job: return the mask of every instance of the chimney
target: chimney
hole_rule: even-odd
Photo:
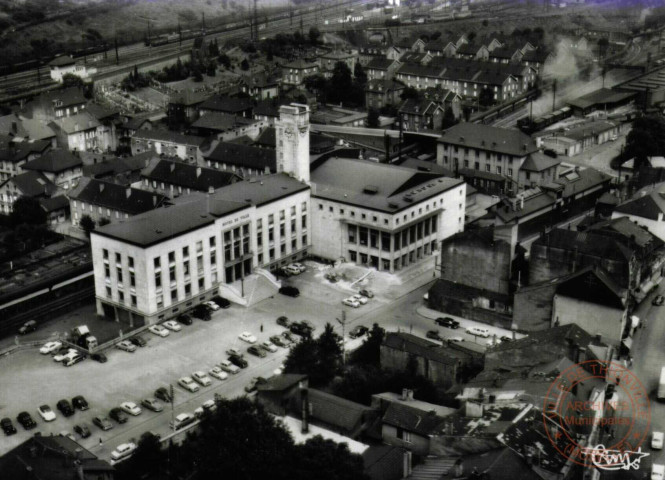
[[[105,185],[104,183],[100,183],[99,185],[99,189],[100,193],[104,191]]]
[[[521,197],[520,200],[520,209],[521,211],[524,207],[524,197]]]
[[[201,167],[197,167],[196,172],[196,176],[197,178],[200,177],[201,173]]]
[[[128,199],[131,195],[131,187],[127,187],[126,190],[126,198]]]
[[[401,400],[403,401],[407,401],[408,399],[408,394],[409,390],[405,388],[403,388],[402,391]]]
[[[595,337],[596,342],[598,345],[602,344],[602,334],[596,334]]]
[[[305,434],[309,433],[308,422],[309,418],[308,397],[308,389],[303,387],[301,383],[300,389],[301,395],[301,416],[302,414],[301,420],[302,424],[301,425],[301,433]]]

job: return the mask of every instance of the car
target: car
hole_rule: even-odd
[[[223,360],[217,365],[224,371],[233,374],[235,374],[239,373],[240,369],[237,365],[235,365],[228,360]]]
[[[510,337],[504,335],[500,337],[500,341],[505,342],[510,342],[514,340]]]
[[[192,379],[196,382],[202,386],[208,386],[212,384],[212,382],[208,375],[203,371],[197,371],[192,374]]]
[[[466,333],[470,334],[471,335],[487,338],[491,335],[488,329],[479,327],[470,327],[466,329]]]
[[[2,418],[0,421],[0,427],[3,431],[6,436],[9,436],[14,434],[18,432],[17,431],[12,422],[10,418]]]
[[[56,407],[63,415],[64,417],[68,417],[72,416],[75,412],[75,411],[71,404],[68,400],[64,399],[61,399],[61,400],[57,402]]]
[[[367,327],[360,325],[359,325],[355,327],[349,332],[349,337],[354,339],[357,338],[361,337],[365,335],[370,331]]]
[[[162,405],[157,399],[150,397],[142,400],[141,403],[144,407],[154,412],[159,412],[163,411],[164,407]]]
[[[225,309],[229,308],[231,306],[231,302],[227,299],[223,297],[219,296],[214,296],[212,299],[220,308]]]
[[[651,480],[663,480],[665,476],[665,465],[659,464],[654,464],[656,463],[652,464]]]
[[[193,321],[190,315],[186,314],[182,314],[177,317],[178,322],[184,325],[192,325]]]
[[[168,389],[164,387],[159,387],[161,388],[156,389],[154,393],[155,398],[165,402],[170,403],[172,399],[170,393]]]
[[[300,269],[292,265],[288,265],[282,269],[284,272],[292,275],[298,275],[301,273]]]
[[[208,321],[211,320],[210,307],[209,309],[206,305],[200,304],[193,308],[191,312],[192,312],[192,316],[193,316],[200,319],[204,321]]]
[[[277,352],[277,348],[270,340],[266,340],[260,344],[260,347],[264,350],[272,353]]]
[[[238,355],[242,356],[243,355],[239,348],[230,348],[226,351],[227,355]]]
[[[281,335],[286,343],[287,348],[288,347],[292,344],[296,343],[297,339],[294,337],[290,331],[283,331]]]
[[[51,341],[43,345],[40,349],[40,353],[45,355],[53,353],[57,351],[62,347],[62,343],[59,341]]]
[[[36,331],[37,327],[37,325],[36,321],[32,320],[26,322],[19,328],[18,333],[22,335],[23,335]]]
[[[198,392],[200,389],[199,385],[197,385],[191,377],[183,377],[178,380],[178,384],[183,388],[191,393]]]
[[[137,416],[141,414],[143,410],[135,403],[130,401],[128,402],[124,402],[120,404],[120,408],[125,412],[133,416]]]
[[[430,294],[426,293],[423,296],[423,300],[427,302],[429,299],[429,295]]]
[[[109,417],[114,420],[120,424],[124,424],[128,421],[128,417],[127,416],[121,408],[117,407],[113,408],[109,411]]]
[[[438,340],[439,341],[443,341],[443,340],[438,331],[439,330],[430,330],[426,332],[426,337],[430,339]]]
[[[282,276],[287,278],[293,276],[294,274],[291,269],[289,269],[286,267],[280,267],[282,268],[278,268],[275,272],[275,276],[277,277]]]
[[[99,352],[101,353],[95,353],[91,355],[91,358],[96,361],[100,363],[106,363],[108,359],[107,360],[107,356],[103,353]]]
[[[132,344],[138,347],[143,347],[147,346],[147,340],[140,336],[137,335],[132,337],[129,340]]]
[[[250,381],[245,387],[245,391],[249,393],[255,391],[258,384],[265,383],[266,381],[264,378],[260,377],[255,377],[250,380]]]
[[[69,367],[75,365],[75,364],[85,360],[86,356],[81,354],[77,351],[76,353],[64,359],[62,363],[64,367]]]
[[[284,286],[279,289],[279,293],[283,295],[288,296],[295,298],[299,296],[300,292],[298,288],[291,286]]]
[[[220,309],[219,305],[212,301],[206,301],[201,304],[207,307],[213,311],[216,311]]]
[[[270,341],[275,345],[277,346],[286,348],[288,345],[288,341],[284,339],[285,338],[279,335],[275,335],[270,337]]]
[[[459,336],[452,336],[454,337],[449,337],[445,339],[446,341],[451,342],[463,342],[465,341],[464,338],[463,338]]]
[[[205,411],[214,412],[217,408],[217,406],[214,400],[211,399],[204,402],[201,406],[204,410]]]
[[[60,432],[59,435],[63,437],[66,437],[75,442],[76,442],[76,439],[74,435],[66,430],[64,430]]]
[[[153,325],[148,328],[150,332],[154,334],[163,338],[168,336],[171,334],[170,333],[167,329],[160,325]]]
[[[287,328],[290,326],[290,323],[287,316],[281,316],[277,318],[276,323],[281,326]]]
[[[43,405],[38,408],[38,412],[44,421],[49,422],[53,421],[56,419],[56,415],[48,405]]]
[[[121,460],[125,459],[131,456],[137,448],[136,444],[130,442],[128,443],[120,444],[111,454],[112,461],[117,462]]]
[[[87,410],[89,409],[89,405],[87,401],[82,395],[79,395],[72,398],[72,404],[73,408],[83,411]]]
[[[460,327],[460,323],[457,321],[449,317],[440,317],[436,319],[435,318],[435,323],[440,326],[452,329],[457,329]]]
[[[341,302],[345,305],[354,308],[358,308],[360,307],[360,303],[352,297],[347,297],[349,298],[346,298]]]
[[[28,412],[24,411],[25,412],[20,412],[17,417],[17,422],[22,425],[25,430],[29,430],[34,428],[36,427],[36,423]]]
[[[235,365],[241,368],[247,368],[248,366],[248,362],[244,358],[242,355],[235,354],[231,354],[230,356],[229,354],[228,360]]]
[[[173,421],[169,423],[171,428],[176,430],[181,429],[197,421],[196,417],[190,413],[182,413],[177,415]]]
[[[248,343],[253,344],[257,341],[256,337],[249,332],[245,331],[240,334],[238,338]]]
[[[128,340],[124,340],[115,345],[116,348],[124,351],[132,353],[132,352],[136,351],[137,347],[133,343]]]
[[[256,345],[252,345],[247,349],[248,353],[252,354],[258,357],[264,358],[267,354],[266,353],[261,347]]]
[[[300,263],[294,263],[289,266],[291,266],[298,269],[302,273],[306,271],[307,269],[308,268],[304,265]]]
[[[662,295],[658,295],[653,299],[652,304],[652,305],[657,306],[662,306],[665,302],[665,297]]]
[[[182,330],[182,326],[177,322],[173,320],[163,322],[163,326],[167,328],[169,330],[176,332],[178,332]]]
[[[113,428],[113,425],[107,417],[101,416],[97,416],[93,418],[92,423],[98,427],[102,430],[105,431],[109,430]]]
[[[310,325],[304,322],[295,322],[291,324],[290,329],[291,332],[302,337],[311,337],[313,329]],[[291,340],[295,340],[292,337]]]
[[[368,289],[361,289],[359,292],[359,294],[365,297],[369,298],[373,298],[374,296],[374,292]]]
[[[492,347],[501,344],[501,340],[495,337],[487,340],[486,341],[486,345],[490,347]]]
[[[615,141],[619,138],[618,137],[617,135],[613,135],[608,139],[611,141]]]
[[[651,446],[652,449],[657,449],[659,450],[663,448],[664,438],[664,433],[659,431],[654,431],[652,435]]]
[[[78,424],[73,427],[74,432],[81,436],[83,438],[87,438],[91,436],[91,433],[89,429],[86,424]]]
[[[73,355],[78,353],[79,352],[75,349],[70,348],[63,352],[62,350],[52,357],[55,362],[62,362],[69,358]]]
[[[214,366],[209,372],[210,376],[211,376],[218,379],[219,380],[224,380],[228,378],[228,375],[226,371],[222,370],[219,366]]]
[[[362,305],[364,305],[368,303],[368,298],[359,294],[356,294],[349,298],[351,298],[355,300]]]

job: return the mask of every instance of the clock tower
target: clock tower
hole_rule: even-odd
[[[292,103],[294,104],[281,106],[279,110],[279,119],[275,122],[276,135],[277,173],[284,172],[293,176],[297,179],[309,184],[310,178],[309,149],[309,132],[310,128],[309,119],[309,107],[305,105]]]

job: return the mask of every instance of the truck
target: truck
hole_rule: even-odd
[[[72,342],[79,346],[88,350],[92,349],[98,346],[98,342],[96,338],[90,332],[86,325],[76,326],[73,330],[72,328],[71,336]]]
[[[661,368],[661,372],[660,379],[657,392],[657,399],[660,400],[665,400],[665,366]]]

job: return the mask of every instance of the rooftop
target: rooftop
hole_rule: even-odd
[[[219,96],[208,99],[200,105],[200,110],[214,110],[229,113],[241,113],[247,110],[251,110],[253,106],[253,102],[251,98],[232,97],[224,96]]]
[[[616,207],[614,211],[622,214],[645,218],[658,221],[665,212],[665,190],[661,191],[641,192],[638,197],[629,200]]]
[[[80,158],[69,151],[64,149],[59,149],[55,150],[51,150],[40,156],[24,164],[22,168],[26,170],[32,170],[53,173],[57,173],[82,166],[82,162]]]
[[[617,103],[627,100],[635,96],[635,93],[631,92],[623,92],[608,88],[601,88],[573,100],[570,100],[566,103],[574,107],[585,109],[597,105],[603,105]]]
[[[142,172],[140,176],[151,181],[162,182],[169,185],[174,185],[193,190],[203,192],[207,192],[210,187],[217,189],[234,183],[241,178],[233,172],[224,170],[202,167],[177,161],[170,161],[157,157],[152,159],[150,163]]]
[[[79,183],[68,195],[70,199],[88,203],[92,205],[104,207],[133,215],[139,214],[162,206],[162,204],[169,199],[163,195],[139,189],[127,187],[117,184],[84,177],[80,179]]]
[[[308,388],[308,400],[311,418],[320,422],[328,426],[337,427],[351,434],[355,434],[358,427],[369,419],[365,417],[373,410],[369,407],[325,392],[320,390]],[[297,408],[296,412],[301,412],[301,397],[296,395],[293,399]]]
[[[76,60],[71,57],[67,55],[62,55],[55,58],[50,62],[49,61],[49,66],[54,67],[61,67],[75,64]]]
[[[61,129],[67,134],[71,134],[81,132],[87,130],[95,129],[101,125],[99,121],[91,114],[84,110],[78,114],[53,120],[53,124],[57,125]]]
[[[452,366],[458,364],[459,359],[471,359],[471,355],[460,351],[448,348],[445,344],[441,345],[414,335],[402,332],[388,332],[383,342],[382,346],[407,352],[411,354],[425,358],[432,361]]]
[[[268,149],[226,142],[220,142],[217,146],[205,159],[212,162],[216,162],[263,171],[267,168],[272,172],[276,172],[276,154],[275,150]]]
[[[6,180],[2,185],[10,182],[14,184],[16,188],[20,191],[22,196],[31,197],[48,197],[54,194],[57,190],[57,186],[53,183],[39,171],[27,171]]]
[[[490,151],[520,157],[538,151],[536,144],[532,138],[518,130],[512,129],[507,129],[485,125],[469,123],[460,123],[446,130],[438,141],[442,143],[473,148],[480,150]]]
[[[181,145],[194,146],[199,147],[205,142],[205,138],[189,135],[185,135],[170,131],[160,130],[152,129],[154,130],[137,130],[133,136],[134,138],[172,143]]]

